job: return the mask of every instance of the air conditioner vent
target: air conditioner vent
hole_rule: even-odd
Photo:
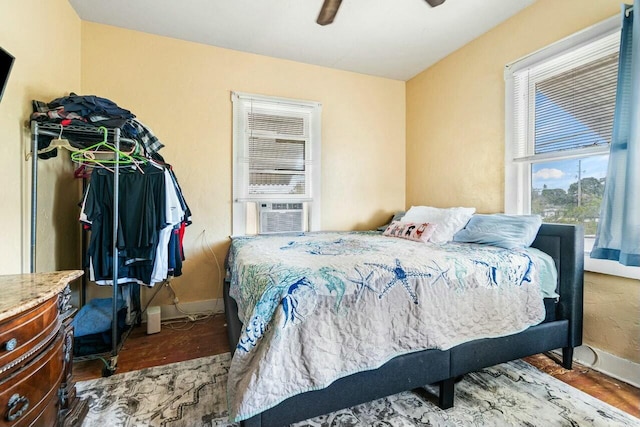
[[[259,230],[260,234],[265,234],[289,232],[299,232],[304,231],[304,214],[303,203],[296,202],[292,203],[259,203]]]

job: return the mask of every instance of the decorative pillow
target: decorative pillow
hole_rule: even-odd
[[[415,223],[409,222],[393,221],[384,232],[383,235],[393,237],[397,237],[415,241],[428,242],[437,226],[435,224],[423,223]]]
[[[399,211],[394,214],[394,215],[390,222],[383,225],[377,228],[378,231],[382,231],[384,232],[390,224],[391,222],[396,221],[401,221],[405,214],[405,211]]]
[[[533,242],[542,223],[540,215],[513,215],[499,214],[483,215],[479,214],[473,216],[465,228],[459,232],[454,237],[454,241],[459,242],[482,243],[509,249],[529,247]]]
[[[431,241],[437,243],[444,243],[453,240],[454,234],[462,229],[475,212],[475,208],[458,207],[445,209],[425,206],[412,206],[403,217],[403,221],[408,222],[429,223],[438,225],[431,238]]]

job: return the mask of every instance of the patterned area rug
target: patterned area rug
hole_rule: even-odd
[[[514,361],[467,375],[456,385],[455,408],[444,411],[433,404],[427,393],[418,391],[401,393],[379,400],[295,424],[295,426],[331,427],[354,426],[535,426],[639,426],[640,420],[567,385],[521,361]],[[226,379],[230,359],[228,354],[208,357],[77,383],[78,396],[89,400],[90,411],[82,426],[159,426],[164,427],[237,426],[228,422],[226,407]]]

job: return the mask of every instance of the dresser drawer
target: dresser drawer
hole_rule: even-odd
[[[51,413],[57,412],[58,404],[58,391],[63,377],[63,334],[59,333],[51,344],[32,361],[0,382],[0,427],[11,426],[48,425],[55,426],[55,418],[51,423]],[[57,411],[51,411],[54,406]],[[14,419],[8,420],[13,415]]]
[[[43,400],[44,409],[36,416],[34,410],[35,419],[31,420],[30,417],[19,423],[17,423],[15,427],[34,427],[55,426],[59,424],[58,419],[59,403],[58,399],[52,397],[52,398]],[[49,404],[44,405],[47,401]]]
[[[1,324],[0,341],[0,375],[4,376],[8,373],[20,367],[41,350],[60,328],[61,323],[58,315],[57,296],[36,307],[6,320]]]

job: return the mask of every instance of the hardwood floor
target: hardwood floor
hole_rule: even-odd
[[[630,414],[636,417],[640,418],[640,389],[623,382],[610,377],[588,367],[575,363],[572,370],[568,370],[562,367],[563,366],[555,361],[561,360],[554,355],[540,354],[523,359],[537,368],[574,387]]]
[[[171,325],[163,325],[160,333],[147,336],[145,325],[135,328],[128,337],[119,355],[116,374],[201,357],[228,352],[224,315],[220,314],[206,320],[190,324],[175,323]],[[529,363],[564,382],[616,407],[640,419],[640,389],[609,377],[587,367],[574,363],[574,369],[567,370],[546,355],[540,354],[524,359]],[[101,377],[103,362],[98,360],[74,362],[74,381],[81,381]],[[171,328],[190,328],[187,330],[176,330]]]
[[[122,373],[211,355],[224,353],[229,351],[227,340],[225,323],[223,314],[218,314],[206,320],[190,323],[173,323],[169,325],[162,324],[161,333],[146,335],[146,325],[134,328],[125,342],[118,356],[117,368],[116,373]],[[101,360],[74,362],[73,374],[75,381],[81,381],[101,377],[104,364]]]

